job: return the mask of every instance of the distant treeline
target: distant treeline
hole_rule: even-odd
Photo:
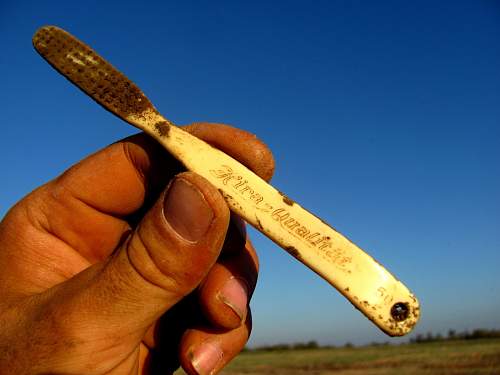
[[[430,332],[426,334],[417,334],[414,338],[410,339],[410,343],[423,343],[444,341],[461,340],[488,339],[500,338],[500,330],[476,329],[472,331],[457,332],[454,330],[449,330],[447,336],[444,336],[440,334],[434,334]]]
[[[347,348],[352,348],[355,346],[349,342],[341,346],[331,345],[320,345],[315,341],[307,341],[309,342],[301,343],[303,342],[289,344],[283,343],[276,344],[272,345],[267,345],[261,346],[254,348],[250,348],[246,347],[243,351],[250,352],[273,351],[299,350],[327,349],[340,348],[340,347]],[[387,342],[382,344],[378,343],[372,343],[368,346],[374,346],[389,345],[389,343]]]
[[[439,333],[435,334],[430,332],[426,334],[418,334],[413,338],[410,339],[410,343],[426,343],[444,341],[464,340],[485,339],[495,339],[500,338],[500,330],[476,329],[472,331],[468,331],[458,332],[454,330],[449,330],[446,336]],[[295,343],[291,344],[281,343],[273,345],[266,345],[253,348],[245,348],[244,351],[249,352],[274,351],[299,350],[326,349],[339,347],[348,348],[354,347],[353,343],[347,343],[342,346],[326,345],[320,345],[315,341],[310,341],[303,343]],[[390,345],[389,342],[380,343],[374,342],[367,346],[377,346]]]
[[[297,343],[289,344],[281,343],[273,345],[269,345],[261,346],[251,349],[249,348],[245,348],[245,351],[273,351],[296,350],[300,350],[315,349],[320,348],[319,344],[315,341],[311,341],[304,343]],[[323,346],[320,347],[323,348]]]

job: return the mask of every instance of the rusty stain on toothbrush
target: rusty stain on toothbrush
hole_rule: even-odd
[[[285,249],[286,251],[294,257],[298,259],[300,259],[300,254],[298,250],[295,247],[291,246],[287,246]]]
[[[158,134],[162,137],[168,137],[170,130],[170,124],[166,121],[158,121],[160,122],[155,123],[154,127]]]
[[[264,230],[264,228],[260,220],[257,215],[255,217],[257,225],[260,230]]]
[[[231,195],[227,193],[222,189],[218,188],[218,191],[230,206],[234,206],[240,209],[241,210],[243,210],[243,208],[235,198]]]
[[[293,206],[295,202],[283,193],[280,190],[279,193],[282,197],[284,203],[290,206]]]

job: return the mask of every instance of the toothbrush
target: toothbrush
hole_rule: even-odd
[[[106,109],[125,121],[153,137],[188,169],[201,175],[218,188],[230,208],[234,212],[332,285],[381,330],[391,336],[401,336],[411,331],[417,322],[420,314],[419,304],[415,296],[398,280],[381,265],[357,246],[323,221],[277,190],[234,159],[181,129],[162,116],[140,89],[136,85],[88,46],[60,28],[53,26],[43,26],[33,36],[33,44],[38,53],[63,75]]]

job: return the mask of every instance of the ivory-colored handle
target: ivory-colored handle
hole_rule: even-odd
[[[190,170],[203,176],[219,189],[231,209],[301,262],[313,270],[341,292],[349,301],[385,332],[392,336],[404,335],[413,328],[419,318],[419,305],[417,300],[403,284],[397,280],[380,264],[327,224],[278,191],[244,166],[224,153],[175,126],[161,115],[137,86],[89,47],[65,31],[53,26],[47,26],[38,30],[33,39],[33,43],[37,51],[56,69],[105,108],[129,123],[150,134]]]
[[[356,307],[385,332],[392,336],[400,336],[409,332],[417,322],[419,314],[419,308],[417,300],[403,284],[394,278],[383,266],[338,232],[256,175],[247,168],[227,155],[177,127],[170,126],[166,132],[155,129],[150,133],[185,165],[188,169],[201,175],[210,181],[222,194],[232,210],[298,260],[318,274],[336,288]]]

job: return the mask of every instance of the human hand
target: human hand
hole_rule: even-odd
[[[243,221],[231,214],[219,192],[201,176],[182,170],[181,165],[149,137],[141,133],[111,145],[77,164],[56,179],[37,189],[14,206],[0,224],[0,374],[148,374],[173,372],[180,364],[188,374],[210,374],[218,372],[244,347],[251,329],[251,316],[248,304],[256,283],[258,266],[257,254],[247,239]],[[270,179],[275,165],[270,151],[251,134],[226,126],[214,124],[197,124],[186,127],[188,131],[237,159],[265,179]]]

